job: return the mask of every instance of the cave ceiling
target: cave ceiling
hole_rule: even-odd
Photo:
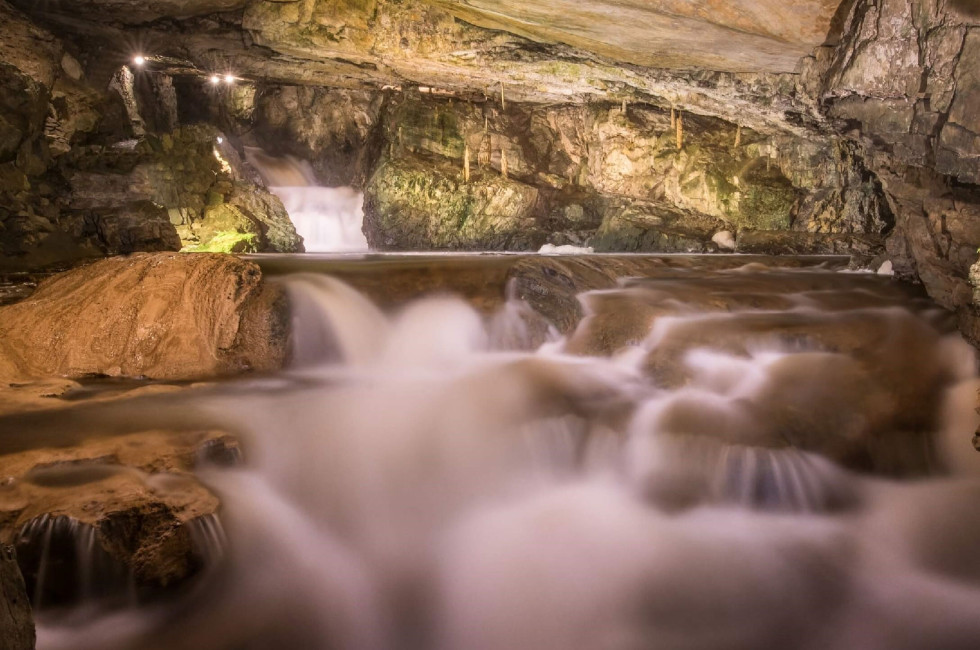
[[[832,34],[840,0],[589,0],[113,0],[17,0],[18,6],[105,60],[120,59],[144,50],[156,67],[176,75],[206,77],[231,72],[244,81],[370,89],[413,88],[471,98],[499,96],[501,83],[507,98],[517,102],[560,103],[601,100],[650,102],[740,121],[759,130],[795,130],[801,122],[821,120],[817,110],[796,98],[794,87],[802,61]]]
[[[541,41],[566,43],[617,60],[650,67],[701,68],[738,72],[793,72],[801,58],[826,39],[840,0],[658,0],[581,1],[577,0],[433,0],[432,4],[443,7],[461,19],[477,25],[505,31]]]

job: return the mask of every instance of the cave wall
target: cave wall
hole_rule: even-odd
[[[324,185],[350,184],[367,190],[369,235],[380,248],[533,248],[542,243],[592,245],[601,250],[716,250],[726,230],[742,252],[855,252],[867,264],[889,258],[901,277],[922,281],[932,297],[973,323],[973,287],[968,276],[980,245],[980,151],[978,118],[980,26],[975,3],[953,0],[865,0],[812,3],[830,30],[826,40],[792,72],[742,60],[737,52],[713,66],[663,62],[664,68],[636,64],[634,53],[616,53],[630,34],[612,35],[591,51],[567,34],[520,28],[517,18],[504,11],[490,24],[458,3],[406,0],[270,2],[266,0],[169,0],[135,9],[129,0],[35,3],[16,0],[31,20],[0,0],[5,40],[0,75],[7,91],[0,101],[0,244],[5,262],[202,244],[215,233],[236,232],[244,249],[295,250],[295,236],[260,223],[266,213],[283,225],[281,210],[238,156],[245,145],[309,159]],[[134,28],[157,54],[152,68],[127,76],[118,46]],[[208,89],[207,74],[235,69],[240,84]],[[808,2],[797,2],[788,21],[807,21]],[[684,122],[682,145],[677,146],[672,107]],[[465,150],[471,151],[471,182],[462,180]],[[221,133],[229,145],[217,158],[211,148]],[[720,17],[730,28],[746,16]]]
[[[874,257],[893,221],[890,209],[854,146],[839,137],[811,139],[765,135],[723,120],[649,105],[611,104],[544,106],[491,101],[475,102],[402,95],[386,104],[381,125],[384,161],[367,186],[366,232],[373,246],[396,249],[451,248],[529,249],[545,243],[591,246],[604,251],[706,252],[720,250],[713,236],[727,230],[737,246],[744,233],[746,244],[760,252],[839,252],[859,248],[865,262]],[[474,215],[487,223],[486,239],[473,232],[455,238],[451,224],[467,224]],[[485,188],[495,183],[516,200],[488,205]],[[432,224],[428,237],[420,227],[397,233],[399,220]],[[463,181],[466,156],[470,159],[472,183]],[[515,193],[515,182],[528,189]],[[421,170],[435,170],[428,180]]]
[[[215,125],[232,138],[238,147],[258,147],[271,156],[291,156],[310,162],[320,184],[327,186],[350,186],[362,188],[377,165],[382,147],[380,122],[388,97],[386,92],[288,84],[239,82],[230,86],[222,84],[203,93],[200,81],[192,78],[178,82],[182,123],[207,123]]]
[[[856,3],[848,18],[839,46],[816,51],[804,78],[820,80],[809,88],[833,124],[854,143],[882,186],[896,220],[896,228],[886,243],[897,274],[923,283],[932,298],[949,309],[959,310],[964,331],[976,340],[979,333],[969,273],[980,246],[980,99],[980,8],[973,3],[948,0],[866,0]]]
[[[219,155],[221,132],[204,127],[181,127],[178,122],[176,95],[170,76],[150,70],[135,70],[92,51],[84,55],[4,2],[0,1],[0,86],[4,91],[0,96],[0,269],[29,268],[68,263],[78,259],[138,251],[173,250],[196,246],[211,250],[216,233],[239,250],[301,251],[302,244],[278,199],[269,194],[232,149]]]
[[[267,83],[247,88],[224,88],[195,119],[218,124],[242,146],[259,146],[272,155],[292,155],[310,161],[323,185],[350,185],[367,190],[365,231],[372,246],[384,250],[535,250],[545,243],[591,246],[602,251],[701,252],[728,250],[731,243],[751,252],[857,254],[863,264],[881,257],[885,233],[894,225],[891,210],[874,175],[866,168],[859,147],[834,133],[802,137],[787,133],[762,133],[730,121],[648,103],[609,102],[545,105],[491,97],[457,96],[431,89],[362,91]],[[463,180],[467,151],[470,159],[471,182]],[[729,233],[722,246],[711,240],[720,232]]]

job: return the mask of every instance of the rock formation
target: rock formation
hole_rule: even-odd
[[[34,603],[46,607],[101,600],[126,603],[136,598],[152,597],[164,589],[173,589],[196,574],[213,551],[200,536],[208,522],[214,521],[219,504],[218,498],[198,481],[191,471],[207,462],[229,462],[238,456],[237,441],[222,433],[210,431],[169,432],[154,431],[112,438],[93,437],[81,444],[56,449],[44,448],[0,456],[0,473],[6,480],[0,491],[0,540],[17,547],[17,559]],[[48,398],[46,408],[71,404]],[[146,389],[137,389],[121,396],[145,394]],[[22,602],[29,609],[25,593]]]
[[[258,267],[233,257],[217,255],[140,254],[103,260],[45,280],[28,300],[0,308],[0,382],[11,383],[51,377],[79,377],[100,375],[177,380],[196,380],[244,371],[280,368],[286,352],[284,295],[276,288],[263,284]]]
[[[170,76],[136,72],[120,64],[107,70],[114,57],[104,57],[87,70],[78,51],[4,2],[0,4],[0,28],[5,36],[0,47],[0,85],[4,90],[0,105],[0,268],[32,268],[84,258],[139,251],[177,250],[184,246],[216,247],[214,233],[223,235],[223,248],[283,251],[301,250],[301,243],[278,200],[264,190],[260,180],[217,143],[223,137],[213,128],[179,128],[175,93]]]
[[[979,332],[967,270],[976,261],[980,135],[975,110],[980,21],[975,5],[956,0],[820,0],[712,2],[539,1],[496,4],[447,0],[238,0],[27,2],[0,5],[5,35],[0,160],[4,263],[24,266],[86,255],[194,246],[202,250],[296,250],[298,243],[277,203],[238,159],[244,144],[309,160],[323,184],[350,184],[367,190],[367,233],[378,248],[533,248],[543,243],[589,245],[604,251],[714,251],[721,240],[743,252],[853,253],[863,265],[890,261],[897,275],[924,283],[933,298],[960,313],[966,333]],[[471,152],[472,184],[462,178],[467,148]],[[137,28],[141,44],[120,47]]]
[[[3,648],[11,650],[33,650],[35,646],[35,634],[31,609],[24,583],[16,558],[15,552],[12,547],[0,544],[0,642]]]
[[[888,240],[888,252],[899,275],[922,280],[933,299],[950,309],[960,309],[965,321],[975,321],[968,271],[977,258],[980,235],[980,119],[975,106],[980,97],[980,11],[969,2],[927,2],[916,0],[890,0],[878,3],[858,2],[850,13],[839,47],[818,49],[805,78],[818,77],[820,83],[814,91],[829,119],[858,145],[869,168],[881,184],[896,219],[895,233]]]

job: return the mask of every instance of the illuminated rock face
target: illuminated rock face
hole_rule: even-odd
[[[871,169],[880,181],[896,216],[896,228],[887,248],[899,275],[920,278],[933,298],[948,308],[961,309],[961,317],[977,326],[968,274],[980,244],[980,124],[975,107],[980,95],[980,13],[973,2],[950,3],[946,8],[912,0],[892,0],[875,5],[860,2],[848,19],[840,47],[816,57],[824,81],[819,93],[831,119],[849,123]]]
[[[512,241],[602,245],[614,249],[712,250],[712,237],[723,229],[753,250],[857,252],[864,261],[889,257],[898,276],[921,279],[935,299],[974,320],[968,270],[976,260],[980,138],[974,106],[980,90],[980,19],[974,3],[915,0],[802,1],[626,0],[506,0],[306,0],[295,2],[212,0],[13,2],[25,15],[0,1],[4,38],[0,79],[7,91],[0,101],[0,247],[4,264],[18,266],[133,250],[175,247],[160,209],[133,210],[119,201],[81,215],[65,198],[65,185],[85,172],[91,154],[136,138],[146,143],[202,120],[228,134],[231,151],[246,145],[309,159],[322,184],[365,187],[384,161],[434,157],[434,168],[462,168],[467,145],[475,168],[500,170],[504,151],[510,178],[537,191],[534,209],[520,213],[530,229]],[[221,225],[205,229],[233,250],[296,250],[274,242],[276,228],[240,228],[250,211],[278,212],[247,180],[213,207],[205,194],[197,217],[167,215],[185,244],[216,251],[200,235],[206,209]],[[147,59],[129,75],[119,68],[140,53]],[[124,47],[134,24],[140,24],[141,45]],[[683,119],[682,135],[669,120],[672,109]],[[485,130],[492,136],[488,153],[480,136]],[[391,215],[375,214],[373,223],[391,222]]]
[[[542,241],[543,233],[537,229],[534,216],[538,193],[536,188],[491,172],[475,174],[468,184],[461,179],[456,167],[417,159],[403,159],[382,164],[368,186],[365,227],[369,244],[378,249],[391,250],[533,250]]]
[[[825,41],[840,0],[816,0],[785,2],[777,0],[661,0],[653,2],[642,0],[588,1],[564,0],[433,0],[432,4],[444,7],[454,15],[473,24],[514,33],[536,40],[569,44],[618,60],[645,66],[673,68],[699,68],[744,72],[793,72],[800,58]]]
[[[285,354],[285,313],[282,293],[264,284],[258,267],[231,256],[164,254],[143,254],[108,259],[55,276],[42,284],[29,300],[0,308],[0,380],[7,383],[54,376],[75,377],[98,375],[192,380],[232,374],[247,370],[269,370],[281,367]]]
[[[380,138],[391,144],[384,149],[383,162],[368,184],[367,227],[374,246],[380,249],[512,248],[535,251],[544,242],[594,247],[599,251],[718,252],[715,234],[726,230],[738,235],[756,231],[777,231],[783,236],[766,238],[766,252],[825,253],[848,251],[855,234],[865,236],[854,252],[867,262],[883,251],[884,233],[891,224],[891,213],[853,150],[841,141],[836,148],[789,136],[773,138],[725,121],[677,112],[673,119],[685,125],[680,148],[670,111],[650,106],[540,106],[456,103],[441,100],[393,101],[384,112]],[[468,219],[491,208],[478,198],[492,185],[503,202],[497,205],[497,220]],[[512,206],[505,199],[516,182],[537,194]],[[471,185],[463,180],[467,150],[474,175]],[[508,226],[501,225],[501,214],[512,218]],[[501,166],[507,160],[507,177]]]

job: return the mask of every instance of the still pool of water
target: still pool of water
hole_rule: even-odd
[[[200,469],[199,476],[223,501],[219,517],[201,530],[210,565],[191,590],[174,600],[41,619],[40,649],[256,649],[617,650],[737,648],[980,648],[980,456],[973,448],[977,383],[974,350],[954,333],[947,314],[889,278],[839,272],[840,260],[798,260],[781,269],[756,258],[663,258],[636,275],[578,294],[579,323],[565,332],[541,319],[539,285],[511,274],[524,257],[257,259],[288,291],[292,306],[292,364],[280,373],[199,388],[1,419],[0,451],[88,435],[208,425],[241,437],[243,461]],[[561,264],[542,276],[557,282]]]

